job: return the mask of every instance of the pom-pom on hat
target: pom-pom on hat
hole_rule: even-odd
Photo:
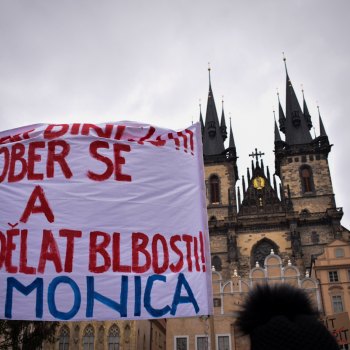
[[[258,286],[250,292],[237,319],[236,324],[243,333],[250,336],[251,346],[251,350],[337,350],[339,347],[335,339],[325,327],[318,319],[318,313],[313,307],[310,301],[304,292],[300,289],[281,284],[272,286],[264,285]]]

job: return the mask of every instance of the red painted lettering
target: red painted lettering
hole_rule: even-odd
[[[66,252],[64,268],[64,272],[68,273],[72,272],[73,263],[74,251],[74,242],[75,238],[81,238],[82,236],[82,231],[73,230],[67,229],[62,229],[58,232],[60,237],[64,237],[67,239],[66,248]]]
[[[68,124],[52,124],[48,125],[44,132],[44,138],[47,139],[52,139],[60,137],[67,133],[69,126]]]
[[[41,186],[36,186],[31,195],[29,199],[25,209],[20,219],[20,221],[26,223],[30,215],[33,214],[43,213],[46,217],[46,218],[50,223],[54,222],[54,215],[45,196],[45,194]],[[37,206],[35,204],[38,198],[39,202],[41,203]]]
[[[18,236],[20,232],[19,231],[18,229],[9,229],[11,230],[7,230],[7,241],[5,259],[5,263],[6,271],[9,273],[17,273],[19,267],[12,265],[12,250],[13,252],[16,248],[16,244],[12,241],[14,236]]]
[[[170,238],[170,246],[174,253],[175,252],[179,257],[179,259],[177,263],[176,264],[172,263],[170,265],[170,270],[173,272],[180,272],[182,268],[184,263],[183,254],[181,250],[177,247],[176,242],[182,241],[181,240],[181,236],[179,235],[175,235]]]
[[[6,252],[6,238],[4,234],[0,231],[0,271],[2,267],[5,260]]]
[[[64,175],[68,179],[72,177],[73,175],[65,159],[68,155],[70,150],[70,145],[66,141],[62,140],[52,141],[48,142],[48,147],[47,170],[47,178],[54,178],[54,164],[55,162],[59,164]],[[61,147],[61,153],[56,153],[56,146]]]
[[[96,133],[98,137],[105,138],[111,138],[112,131],[113,129],[113,125],[109,124],[106,124],[104,130],[100,127],[94,124],[83,124],[81,134],[86,136],[89,135],[90,135],[90,130],[92,130]]]
[[[125,265],[121,265],[120,260],[120,233],[115,232],[114,234],[113,232],[113,271],[116,272],[131,272],[131,266]]]
[[[155,234],[152,240],[152,266],[155,273],[158,274],[164,273],[167,269],[169,265],[169,253],[167,243],[164,237],[165,236],[163,236],[159,234]],[[163,258],[163,263],[160,267],[159,265],[159,255],[164,257]],[[162,248],[162,252],[158,252],[158,242],[161,244]]]
[[[32,142],[29,144],[28,157],[28,172],[27,176],[28,180],[43,180],[44,176],[42,173],[35,173],[34,167],[36,162],[40,162],[41,160],[41,155],[37,154],[36,151],[38,148],[41,149],[45,148],[45,142],[41,141],[37,141],[39,142]]]
[[[94,231],[90,233],[90,238],[89,261],[89,271],[97,273],[102,273],[106,271],[110,268],[111,264],[111,259],[106,249],[110,243],[111,239],[110,235],[104,232],[98,231]],[[100,254],[103,259],[104,263],[101,265],[97,266],[97,254]],[[97,243],[97,237],[102,237],[103,239],[101,243]]]
[[[24,229],[26,230],[21,230],[21,235],[20,254],[20,261],[19,272],[26,274],[34,274],[36,273],[36,269],[27,265],[27,242],[28,230]]]
[[[145,272],[150,268],[151,262],[151,258],[150,254],[147,250],[146,248],[149,241],[148,237],[144,233],[138,232],[136,232],[132,234],[132,271],[136,273],[141,273]],[[144,255],[145,263],[142,265],[140,265],[140,253]]]
[[[182,238],[186,243],[186,255],[188,267],[188,271],[191,272],[192,272],[192,266],[191,249],[191,243],[193,239],[193,237],[189,235],[185,234],[181,236],[183,237]]]
[[[110,148],[108,142],[102,141],[95,141],[90,144],[90,152],[91,156],[99,161],[103,162],[106,166],[106,170],[102,174],[98,174],[93,172],[89,170],[87,174],[87,176],[91,179],[95,181],[103,181],[107,179],[112,175],[113,171],[113,164],[111,160],[109,158],[102,155],[98,153],[98,149],[101,148],[106,149]]]
[[[8,148],[4,147],[1,147],[0,150],[0,155],[3,154],[3,160],[4,158],[2,171],[1,173],[0,176],[0,183],[3,182],[6,177],[8,171],[9,165],[10,156]]]
[[[122,167],[125,163],[125,158],[121,156],[120,157],[120,152],[130,152],[131,148],[130,149],[130,145],[120,144],[115,144],[113,145],[114,149],[114,153],[115,169],[115,180],[120,181],[125,181],[130,182],[131,180],[131,176],[126,174],[122,174]]]
[[[38,268],[38,273],[44,273],[47,261],[52,261],[55,267],[56,272],[59,273],[63,271],[62,266],[60,254],[55,238],[50,230],[43,230],[43,236],[41,248],[40,258]]]
[[[8,182],[14,182],[21,181],[24,177],[27,171],[27,164],[23,156],[24,156],[25,152],[25,147],[22,143],[17,143],[12,146],[11,153],[10,163],[9,167]],[[18,166],[20,169],[18,173],[16,175],[16,167],[18,170]]]

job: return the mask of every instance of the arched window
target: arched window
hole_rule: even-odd
[[[312,171],[310,167],[306,165],[303,165],[300,169],[300,176],[301,180],[302,188],[303,193],[307,192],[311,192],[315,190],[314,189],[312,174]]]
[[[110,328],[108,334],[108,350],[119,350],[120,348],[120,334],[119,329],[117,325],[113,324]]]
[[[278,248],[276,244],[272,241],[266,238],[263,238],[263,239],[256,243],[252,250],[251,261],[251,266],[254,267],[257,261],[261,267],[265,266],[264,265],[265,258],[271,253],[271,249],[273,249],[275,254],[278,254]]]
[[[83,336],[83,350],[94,350],[94,330],[92,326],[90,325],[89,325],[85,328]]]
[[[59,350],[68,350],[69,348],[69,330],[67,326],[63,326],[60,331],[59,336]]]
[[[212,175],[209,180],[210,201],[210,203],[219,203],[220,201],[220,192],[219,179],[217,175]]]
[[[212,266],[216,267],[215,268],[215,271],[221,271],[222,269],[222,264],[221,260],[219,256],[214,256],[212,259]]]

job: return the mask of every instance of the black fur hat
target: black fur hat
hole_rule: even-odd
[[[250,336],[251,346],[251,350],[324,350],[333,350],[340,349],[335,339],[318,319],[318,313],[312,306],[311,302],[302,290],[285,284],[271,286],[265,285],[258,286],[250,292],[237,319],[236,324],[243,333]]]

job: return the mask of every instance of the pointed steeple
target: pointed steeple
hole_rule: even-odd
[[[311,142],[312,138],[306,121],[304,117],[289,76],[287,69],[286,62],[286,57],[283,58],[286,72],[286,132],[285,130],[286,138],[286,143],[290,145],[306,144]]]
[[[286,125],[285,127],[286,122],[286,118],[283,111],[280,101],[279,94],[279,92],[277,92],[279,108],[279,127],[281,132],[285,133],[285,131]]]
[[[242,175],[242,182],[243,194],[245,194],[246,190],[246,186],[245,182],[244,175]]]
[[[229,148],[236,148],[234,139],[233,134],[232,127],[231,116],[230,119],[230,129],[229,144]]]
[[[222,108],[221,121],[220,126],[222,137],[224,141],[227,139],[227,129],[225,120],[224,107],[224,101],[222,97]]]
[[[241,205],[241,198],[240,187],[238,185],[237,189],[238,205],[239,209]]]
[[[282,142],[282,141],[278,128],[277,123],[275,118],[274,122],[275,126],[274,131],[274,139],[275,143],[278,142]]]
[[[274,173],[273,178],[273,187],[276,192],[277,192],[276,177]]]
[[[312,126],[313,126],[312,123],[311,116],[308,109],[305,98],[304,93],[304,89],[302,89],[303,101],[303,112],[305,120],[307,124],[309,130],[311,130]]]
[[[209,89],[207,105],[206,116],[203,136],[203,152],[205,156],[218,155],[222,154],[225,150],[224,143],[222,136],[219,122],[213,94],[211,84],[210,67],[208,68],[209,74]]]
[[[261,157],[260,162],[260,167],[262,171],[263,174],[265,174],[265,169],[263,160]]]
[[[319,116],[319,120],[320,134],[321,137],[328,137],[327,133],[326,133],[325,129],[321,116],[319,106],[317,106]]]
[[[201,127],[202,139],[204,135],[204,124],[202,115],[201,106],[201,100],[199,100],[199,104],[200,116],[200,123]]]

